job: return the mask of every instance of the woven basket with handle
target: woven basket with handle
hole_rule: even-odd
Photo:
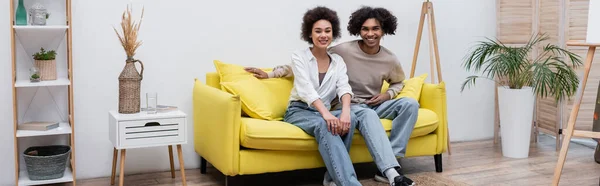
[[[119,77],[119,108],[118,112],[126,114],[136,113],[140,112],[140,91],[141,81],[143,78],[143,73],[144,69],[143,64],[141,61],[128,58],[125,66]],[[141,66],[141,72],[138,72],[135,66],[135,62],[139,62]]]

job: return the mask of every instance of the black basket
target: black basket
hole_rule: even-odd
[[[23,154],[26,165],[28,176],[30,180],[44,180],[62,178],[64,174],[71,150],[70,146],[58,145],[53,145],[51,146],[36,146],[27,148]]]

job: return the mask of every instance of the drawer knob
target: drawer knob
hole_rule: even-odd
[[[144,125],[146,126],[160,126],[160,123],[156,122],[149,122]]]

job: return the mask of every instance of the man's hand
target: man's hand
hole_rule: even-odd
[[[339,119],[341,124],[341,131],[340,135],[343,135],[349,133],[347,132],[352,132],[354,131],[350,131],[350,127],[351,119],[350,114],[348,110],[343,110],[341,114]]]
[[[253,74],[253,75],[259,79],[266,79],[268,78],[268,74],[262,70],[257,68],[251,67],[245,67],[244,70],[248,72]]]
[[[323,117],[326,122],[329,133],[330,131],[333,135],[337,135],[341,133],[340,128],[341,130],[341,125],[339,119],[337,118],[329,112],[327,111],[323,116]]]
[[[386,92],[382,93],[381,93],[373,97],[369,100],[368,100],[364,102],[370,106],[378,105],[386,101],[391,99],[390,95]]]

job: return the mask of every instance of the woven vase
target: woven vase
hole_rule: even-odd
[[[143,71],[144,69],[143,64],[141,61],[130,58],[126,60],[126,64],[119,77],[119,107],[118,112],[125,114],[139,113],[141,108],[140,103],[140,91],[141,81],[143,78]],[[141,72],[138,72],[135,66],[135,62],[139,62],[141,66]]]
[[[40,79],[43,81],[48,80],[55,80],[57,79],[56,60],[35,60],[35,65],[39,70]]]

